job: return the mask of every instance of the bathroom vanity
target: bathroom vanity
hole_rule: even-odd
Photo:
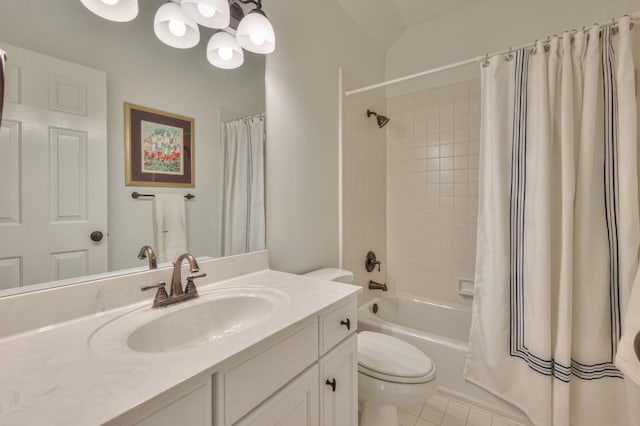
[[[357,359],[356,336],[358,287],[268,270],[266,251],[203,262],[199,265],[209,275],[198,284],[199,298],[166,308],[152,309],[150,295],[144,293],[144,300],[129,288],[134,281],[138,287],[169,274],[171,270],[158,270],[104,282],[82,284],[75,289],[67,287],[50,291],[48,302],[73,294],[105,299],[93,306],[70,303],[75,309],[75,316],[51,306],[54,313],[29,322],[31,329],[9,335],[7,330],[0,330],[6,336],[0,340],[0,352],[3,361],[0,373],[0,425],[44,424],[51,425],[174,425],[207,426],[288,424],[295,425],[357,425]],[[109,289],[130,294],[129,303],[120,305],[104,293]],[[3,300],[0,312],[17,312],[28,302]],[[52,319],[67,320],[46,325]],[[251,265],[240,265],[247,260]]]

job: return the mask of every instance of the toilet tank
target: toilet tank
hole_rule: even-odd
[[[328,281],[334,281],[344,283],[353,283],[354,279],[354,276],[352,272],[347,270],[335,268],[323,268],[308,273],[303,275],[305,276],[316,279]]]

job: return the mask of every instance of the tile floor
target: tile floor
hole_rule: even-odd
[[[524,426],[519,423],[482,409],[478,408],[438,393],[423,405],[419,404],[412,406],[400,407],[399,414],[399,420],[400,426]]]

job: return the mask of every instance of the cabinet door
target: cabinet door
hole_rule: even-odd
[[[332,425],[334,426],[357,425],[358,384],[357,379],[357,334],[352,334],[349,338],[335,348],[320,360],[321,410],[321,425],[326,426]]]
[[[318,366],[315,364],[249,414],[234,425],[236,426],[318,426],[319,422],[318,402]]]
[[[210,381],[208,381],[198,388],[163,408],[139,422],[135,423],[136,426],[173,426],[178,425],[201,426],[211,426],[212,422],[211,389]]]

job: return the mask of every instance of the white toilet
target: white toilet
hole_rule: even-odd
[[[397,406],[423,402],[432,396],[437,391],[436,368],[432,360],[417,348],[398,338],[377,332],[363,331],[358,333],[358,397],[361,408],[360,415],[360,426],[398,426]],[[324,268],[305,275],[317,279],[347,283],[353,282],[353,274],[349,271],[332,268]]]
[[[429,357],[412,345],[398,338],[377,332],[363,331],[358,333],[358,383],[359,401],[361,405],[360,420],[360,426],[398,426],[397,406],[424,402],[437,391],[436,367]]]

